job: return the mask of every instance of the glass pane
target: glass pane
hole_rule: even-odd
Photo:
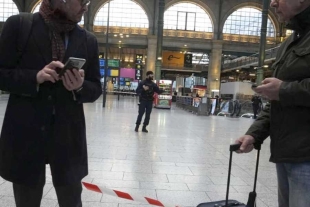
[[[178,13],[179,12],[195,13],[196,15],[196,22],[194,30],[196,31],[207,32],[213,32],[213,24],[210,17],[208,13],[198,5],[194,4],[196,3],[191,3],[187,2],[189,3],[177,3],[168,8],[165,12],[164,17],[164,29],[170,29],[174,30],[177,29],[178,25],[180,22],[177,21]],[[193,25],[189,24],[187,28],[188,29],[192,30]],[[191,15],[190,17],[192,19],[193,19]]]
[[[186,12],[178,12],[178,18],[177,29],[180,30],[185,30],[186,20]]]
[[[129,0],[112,0],[110,3],[110,14],[109,25],[113,27],[113,26],[126,27],[145,28],[149,28],[149,23],[148,18],[145,12],[140,5],[139,5],[133,1]],[[94,24],[96,26],[107,26],[108,4],[106,3],[99,9],[95,17]]]
[[[5,22],[7,19],[8,18],[13,15],[19,14],[19,11],[17,7],[13,1],[11,0],[0,0],[0,20],[1,22]]]
[[[39,12],[39,10],[41,5],[41,1],[39,1],[33,9],[32,12],[33,13]]]
[[[187,25],[186,30],[189,30],[194,31],[195,29],[196,14],[194,13],[187,13]]]
[[[260,36],[261,25],[262,21],[262,12],[255,8],[249,7],[246,7],[239,9],[231,14],[226,21],[223,29],[223,33],[231,34],[246,35]],[[267,27],[267,36],[270,37],[275,37],[275,28],[269,17]]]

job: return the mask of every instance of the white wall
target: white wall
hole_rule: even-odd
[[[246,82],[228,82],[226,83],[221,83],[220,95],[221,94],[233,94],[235,99],[237,93],[240,93],[246,95],[254,95],[254,91],[251,89],[251,85],[253,84]]]

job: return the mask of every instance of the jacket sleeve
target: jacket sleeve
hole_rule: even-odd
[[[82,89],[77,92],[75,92],[77,101],[80,103],[94,102],[95,101],[99,98],[102,93],[102,89],[100,79],[101,77],[100,72],[99,59],[99,55],[97,39],[93,35],[87,34],[88,42],[87,40],[88,47],[87,45],[88,51],[88,67],[86,71],[85,70],[85,75],[84,82],[82,86]]]
[[[281,105],[286,106],[295,106],[310,107],[310,78],[308,78],[301,81],[287,82],[283,82],[281,85],[279,93],[280,101]]]
[[[270,103],[267,103],[264,109],[256,120],[248,130],[246,133],[246,135],[251,135],[253,138],[254,136],[255,141],[261,144],[262,144],[265,139],[270,135]]]
[[[23,33],[19,32],[20,23],[20,19],[19,15],[15,15],[8,18],[3,27],[0,39],[0,90],[7,91],[11,93],[25,96],[34,97],[38,94],[37,87],[37,81],[36,76],[39,71],[18,67],[18,62],[17,41],[19,37]]]
[[[142,93],[143,89],[144,81],[141,81],[138,86],[136,90],[136,93],[140,95]]]
[[[163,92],[163,90],[160,90],[158,86],[154,83],[153,88],[154,92],[158,94],[164,93]]]

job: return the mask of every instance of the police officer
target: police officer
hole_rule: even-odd
[[[148,130],[145,128],[149,125],[150,115],[153,107],[154,93],[156,93],[160,94],[161,92],[159,88],[153,81],[154,75],[152,71],[148,71],[146,74],[147,77],[146,80],[140,82],[137,89],[136,88],[136,92],[140,97],[139,113],[137,118],[135,130],[137,132],[139,131],[139,127],[141,123],[144,113],[146,113],[143,125],[142,132],[148,133]]]

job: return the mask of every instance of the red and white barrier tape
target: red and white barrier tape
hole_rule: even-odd
[[[86,189],[96,192],[109,195],[112,196],[130,200],[139,202],[145,204],[146,204],[163,207],[179,207],[181,206],[171,205],[167,205],[157,200],[151,198],[139,196],[139,195],[130,194],[123,192],[106,188],[107,187],[99,186],[94,184],[83,182],[82,183]]]

